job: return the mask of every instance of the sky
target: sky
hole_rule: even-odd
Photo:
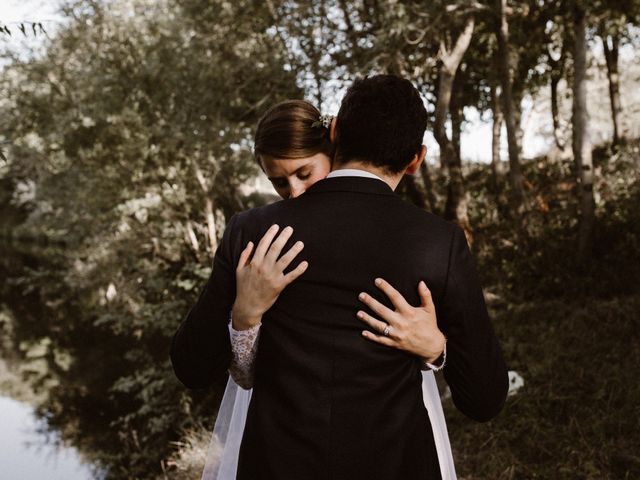
[[[58,6],[60,2],[57,0],[0,0],[0,20],[4,23],[10,25],[15,22],[28,21],[33,21],[42,22],[47,30],[50,27],[54,27],[55,23],[60,22],[62,18],[57,12]]]
[[[59,2],[56,0],[0,0],[0,17],[4,23],[8,23],[17,21],[50,20],[60,19],[56,12]]]

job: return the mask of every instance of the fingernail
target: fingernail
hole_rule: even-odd
[[[279,226],[276,224],[275,224],[270,227],[273,229],[279,229]]]
[[[377,278],[376,280],[375,278],[375,283],[376,285],[380,285],[382,282],[383,281],[379,278]]]
[[[365,296],[365,293],[360,293],[358,296],[358,297],[360,300],[364,300]]]
[[[288,226],[283,230],[286,231],[288,233],[293,231],[293,228],[289,226]]]
[[[357,313],[357,317],[359,318],[363,318],[364,317],[364,313],[362,311],[358,311]]]
[[[304,243],[301,241],[297,241],[295,245],[297,248],[301,248],[304,247]]]

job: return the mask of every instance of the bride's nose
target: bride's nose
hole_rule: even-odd
[[[303,183],[301,182],[292,182],[290,186],[290,198],[295,198],[299,196],[305,192],[305,187]]]

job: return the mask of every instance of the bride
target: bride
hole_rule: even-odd
[[[281,292],[307,270],[308,262],[302,262],[293,267],[294,260],[304,247],[303,242],[297,242],[288,250],[283,253],[284,246],[294,233],[290,227],[281,229],[275,224],[255,246],[250,241],[241,255],[236,270],[237,296],[232,310],[229,326],[233,356],[229,370],[230,375],[217,416],[202,478],[204,480],[232,480],[236,478],[239,450],[252,391],[255,356],[258,347],[262,316],[276,301]],[[332,117],[324,116],[308,102],[293,100],[283,102],[271,108],[258,123],[255,139],[255,157],[278,194],[284,199],[297,197],[313,184],[327,176],[331,170],[333,151],[331,139]],[[455,479],[456,475],[446,426],[434,373],[443,367],[446,360],[446,340],[436,326],[435,308],[429,290],[423,281],[419,283],[418,290],[422,305],[413,307],[388,283],[381,279],[375,285],[393,301],[396,311],[389,310],[367,294],[358,298],[383,320],[390,323],[392,316],[404,316],[433,325],[433,331],[440,335],[445,350],[430,357],[423,357],[422,376],[423,399],[431,424],[443,480]],[[363,341],[372,341],[389,345],[389,338],[363,329]],[[356,316],[372,327],[381,322],[360,310]],[[403,348],[413,354],[418,346],[407,344]]]

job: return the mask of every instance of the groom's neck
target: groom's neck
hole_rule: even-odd
[[[345,163],[334,164],[332,170],[334,171],[348,169],[353,169],[365,171],[373,174],[379,177],[389,185],[394,191],[405,173],[404,172],[396,173],[391,173],[386,170],[366,162],[356,160],[352,160]]]

